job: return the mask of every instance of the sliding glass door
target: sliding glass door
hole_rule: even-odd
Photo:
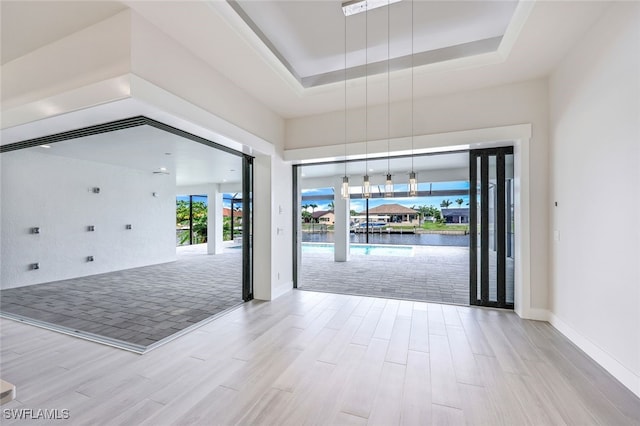
[[[481,150],[471,150],[470,156],[470,304],[513,309],[514,300],[513,203],[513,146]]]

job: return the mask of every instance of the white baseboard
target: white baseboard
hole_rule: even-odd
[[[553,313],[548,311],[549,323],[577,346],[596,362],[611,374],[626,387],[640,398],[640,376],[623,365],[618,361],[587,338],[573,328]]]
[[[291,281],[287,281],[274,285],[272,288],[271,300],[273,300],[293,290],[293,282]]]
[[[534,308],[530,308],[523,312],[522,313],[521,318],[525,319],[550,322],[550,312],[545,309]]]

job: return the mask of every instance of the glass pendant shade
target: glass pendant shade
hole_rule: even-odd
[[[349,180],[347,176],[345,175],[342,180],[341,193],[342,198],[345,199],[349,199],[350,195],[349,194]]]
[[[363,198],[370,198],[371,196],[371,187],[369,177],[370,176],[366,175],[364,177],[363,183],[363,187],[362,192]]]
[[[394,188],[393,185],[391,173],[386,175],[385,190],[385,197],[393,197]]]
[[[413,170],[409,175],[408,194],[410,196],[417,196],[418,192],[418,186],[416,174]]]

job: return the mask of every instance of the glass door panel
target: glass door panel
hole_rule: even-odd
[[[470,303],[476,305],[513,308],[513,203],[513,147],[475,150],[470,152],[470,186],[475,189],[475,197],[471,197],[470,213],[471,217],[471,246]]]

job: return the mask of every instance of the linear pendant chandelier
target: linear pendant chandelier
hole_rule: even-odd
[[[390,154],[390,112],[391,108],[390,89],[390,43],[391,39],[390,30],[390,10],[388,7],[387,12],[387,173],[384,188],[384,195],[386,198],[393,197],[394,193],[394,188],[392,178],[390,165],[391,161]],[[391,5],[391,1],[387,0],[387,6]]]
[[[368,174],[368,103],[368,9],[365,9],[365,172],[363,180],[362,193],[363,198],[371,198],[371,186]]]
[[[347,15],[345,15],[344,22],[344,146],[345,150],[344,169],[344,175],[342,179],[341,192],[342,198],[346,200],[350,198],[349,187],[349,179],[347,175],[347,19]]]
[[[342,3],[342,7],[345,17],[345,35],[344,84],[345,99],[344,103],[345,155],[345,173],[342,180],[341,194],[344,199],[349,198],[349,180],[347,174],[347,52],[347,28],[346,17],[359,13],[365,13],[365,135],[365,172],[363,177],[362,198],[371,198],[371,184],[368,172],[368,11],[372,9],[393,4],[402,0],[352,0]],[[414,169],[414,63],[414,0],[411,0],[411,7],[411,120],[411,168],[409,175],[407,196],[413,197],[418,195],[418,185],[417,174]],[[391,134],[390,115],[391,104],[390,87],[390,13],[388,9],[387,20],[387,104],[387,170],[384,188],[384,197],[394,197],[394,188],[390,164],[391,160],[390,143]]]

